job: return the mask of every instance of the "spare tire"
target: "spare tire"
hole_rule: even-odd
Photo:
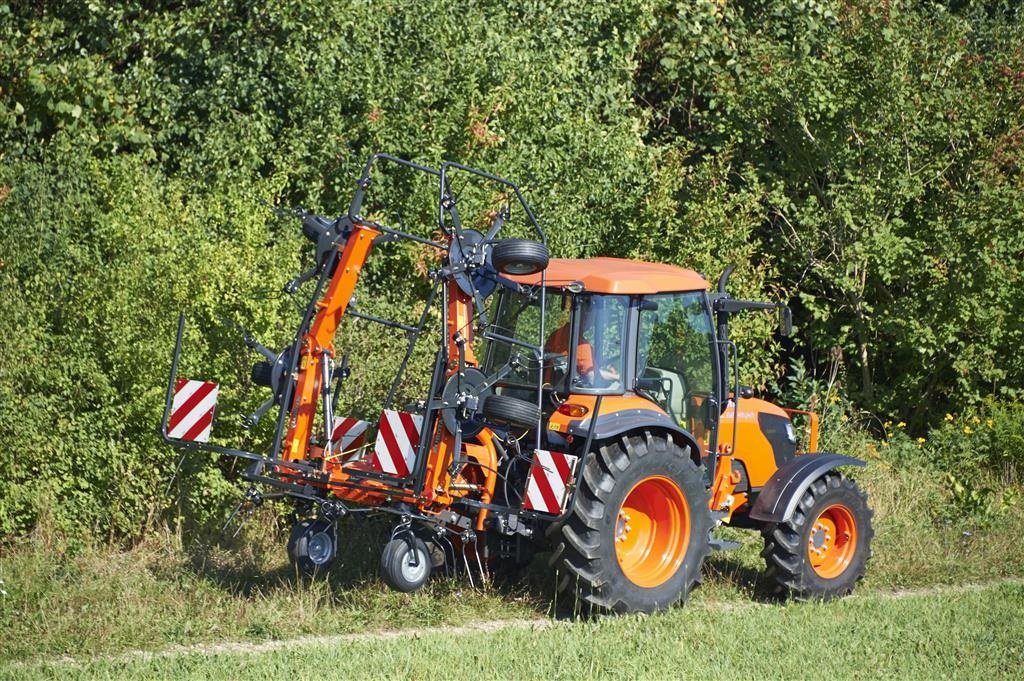
[[[539,272],[548,266],[550,256],[546,245],[537,241],[522,239],[506,239],[495,241],[492,246],[491,261],[497,271],[509,275],[527,275]]]
[[[501,424],[505,424],[527,428],[534,428],[541,418],[542,413],[539,407],[535,404],[515,398],[501,395],[489,395],[483,405],[482,413],[488,420]]]

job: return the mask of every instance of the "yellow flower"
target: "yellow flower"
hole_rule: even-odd
[[[838,402],[839,397],[835,394],[830,394],[828,399],[831,404]]]
[[[990,428],[994,427],[993,426],[993,420],[991,419],[987,419],[986,422],[986,426]]]
[[[966,426],[962,429],[964,433],[969,435],[970,434],[973,432],[970,426]]]
[[[949,413],[948,412],[945,416],[945,420],[949,422],[953,421],[954,419],[953,415]]]
[[[842,414],[840,418],[841,421],[844,422],[848,421],[848,417],[846,414]]]
[[[906,424],[905,422],[901,421],[897,424],[897,428],[901,428],[899,429],[905,428]]]
[[[922,437],[918,437],[916,441],[917,441],[918,445],[923,444],[926,442],[926,438]]]
[[[883,441],[880,443],[882,447],[888,447],[889,445],[890,444],[886,441]]]
[[[890,428],[892,426],[892,422],[890,421],[885,421],[883,425],[886,429]]]
[[[972,423],[977,424],[981,423],[979,417],[975,415],[975,416],[972,417]]]

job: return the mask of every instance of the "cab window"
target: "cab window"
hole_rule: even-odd
[[[639,334],[637,349],[637,390],[657,403],[681,426],[693,434],[706,454],[716,417],[709,403],[714,394],[713,336],[710,317],[702,291],[645,296],[640,305]]]

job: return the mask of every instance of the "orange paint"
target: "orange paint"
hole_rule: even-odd
[[[339,323],[346,310],[355,288],[359,275],[371,249],[373,239],[381,233],[372,228],[356,224],[339,257],[337,267],[325,293],[317,304],[318,310],[311,323],[310,328],[302,341],[299,374],[291,409],[291,418],[284,441],[283,460],[304,459],[310,443],[314,419],[317,413],[324,351],[333,358],[334,354],[333,340]]]

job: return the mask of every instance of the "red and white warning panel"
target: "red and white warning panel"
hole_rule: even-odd
[[[374,453],[371,459],[372,468],[399,477],[407,477],[413,468],[423,420],[423,416],[392,410],[384,410],[381,415]]]
[[[335,451],[342,455],[342,460],[348,461],[360,458],[365,444],[365,438],[367,430],[370,425],[367,421],[346,417],[339,419],[332,435],[332,441]]]
[[[168,436],[175,439],[207,443],[210,437],[219,388],[216,383],[195,380],[177,379],[168,425]]]
[[[569,481],[574,471],[578,457],[571,455],[543,450],[535,450],[526,489],[526,497],[523,504],[523,509],[555,514],[561,513],[567,500]]]

